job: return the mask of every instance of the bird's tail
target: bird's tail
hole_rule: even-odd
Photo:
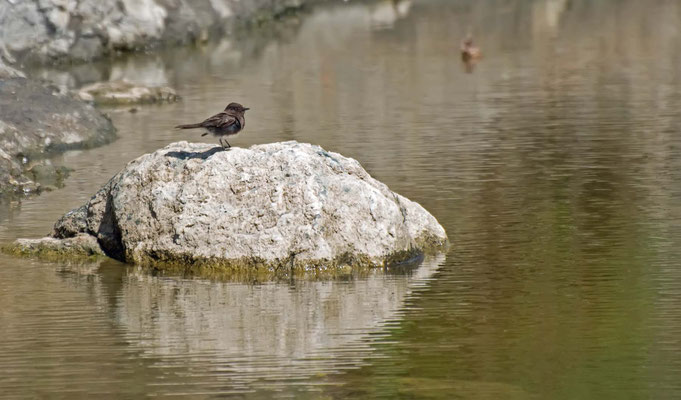
[[[201,123],[197,123],[193,124],[179,125],[175,126],[176,129],[190,129],[197,128],[201,127]]]

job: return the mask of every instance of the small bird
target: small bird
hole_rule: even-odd
[[[232,147],[225,138],[226,147],[223,143],[222,136],[229,136],[238,134],[245,126],[244,112],[250,109],[245,107],[240,104],[234,102],[227,105],[224,111],[217,114],[206,119],[202,122],[193,124],[179,125],[174,128],[187,129],[202,128],[206,130],[201,136],[205,136],[210,133],[219,138],[219,142],[223,149]]]
[[[469,34],[461,43],[461,56],[463,61],[467,63],[469,62],[473,62],[481,58],[482,54],[479,48],[473,45],[473,40],[472,35]]]

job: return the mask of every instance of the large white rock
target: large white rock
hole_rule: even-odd
[[[444,228],[423,207],[389,190],[387,186],[371,177],[357,161],[309,144],[290,142],[257,145],[249,149],[233,148],[225,151],[213,145],[178,142],[132,161],[106,184],[85,206],[67,213],[55,226],[54,238],[68,238],[85,233],[96,237],[106,254],[127,262],[236,267],[240,268],[297,269],[354,266],[380,266],[401,261],[446,245],[447,239]]]

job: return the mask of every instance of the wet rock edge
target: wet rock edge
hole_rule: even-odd
[[[245,257],[234,259],[207,258],[188,254],[172,254],[161,251],[137,259],[132,263],[153,272],[160,272],[174,275],[178,274],[208,277],[259,279],[292,276],[327,278],[342,274],[367,272],[372,269],[397,267],[402,264],[422,260],[424,256],[436,255],[446,251],[450,245],[449,241],[433,236],[423,235],[415,240],[415,246],[408,250],[397,251],[379,259],[360,254],[347,253],[331,259],[296,260],[295,254],[287,259],[268,260],[258,257]],[[95,237],[85,233],[81,233],[71,238],[60,239],[51,237],[36,239],[19,239],[12,243],[0,245],[0,252],[16,257],[61,263],[79,263],[99,261],[103,259],[117,259],[104,251]]]

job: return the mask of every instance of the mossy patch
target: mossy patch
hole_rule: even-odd
[[[97,254],[88,254],[78,251],[73,250],[42,248],[28,248],[14,244],[6,244],[4,245],[0,245],[0,252],[17,257],[38,259],[43,261],[54,262],[93,262],[109,258],[105,256]]]
[[[268,260],[258,257],[245,257],[234,259],[225,259],[213,257],[202,257],[189,254],[176,254],[163,251],[156,251],[148,253],[134,255],[134,263],[155,273],[174,275],[191,276],[210,279],[234,281],[256,281],[254,282],[291,279],[341,279],[366,275],[375,270],[396,267],[406,263],[411,263],[415,260],[422,260],[425,252],[420,249],[414,248],[408,250],[398,251],[380,259],[375,259],[363,254],[356,254],[344,253],[332,259],[298,259],[293,255],[285,259]],[[437,252],[433,249],[428,254]]]
[[[418,249],[396,252],[380,260],[373,259],[365,255],[345,253],[331,260],[296,260],[294,256],[281,260],[267,260],[257,257],[244,257],[237,259],[223,259],[211,257],[200,257],[189,254],[173,254],[163,251],[157,251],[136,257],[134,264],[152,274],[201,278],[221,281],[250,282],[282,281],[299,279],[312,280],[337,280],[350,279],[367,276],[378,269],[390,270],[394,268],[401,269],[405,265],[420,264],[424,256],[424,252]],[[93,249],[92,245],[97,240],[93,237],[79,237],[64,239],[47,238],[31,240],[24,239],[0,246],[0,252],[17,257],[38,259],[43,261],[65,263],[87,263],[110,259],[98,247]]]
[[[45,261],[54,262],[75,262],[79,263],[88,262],[92,262],[109,258],[98,247],[94,238],[90,239],[86,239],[79,237],[74,238],[62,239],[47,238],[37,239],[21,239],[9,244],[0,245],[0,252],[17,257],[30,258],[34,258]]]

